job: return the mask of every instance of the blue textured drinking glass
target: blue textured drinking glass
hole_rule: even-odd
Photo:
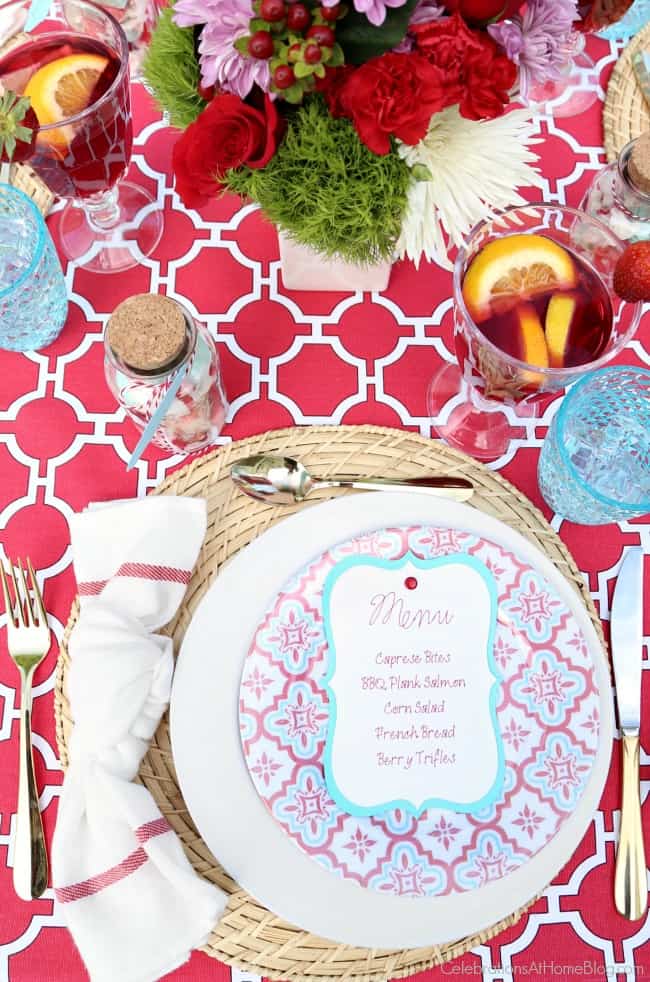
[[[43,218],[33,201],[21,191],[6,184],[0,184],[0,348],[21,351],[40,349],[54,341],[59,334],[67,318],[68,300],[65,282],[58,257]]]
[[[569,390],[552,422],[540,455],[538,475],[540,489],[546,502],[556,513],[573,522],[585,525],[600,525],[650,513],[650,371],[629,366],[617,366],[589,373]]]
[[[598,36],[611,41],[628,41],[650,22],[650,0],[635,0],[622,18],[604,29],[598,32]]]

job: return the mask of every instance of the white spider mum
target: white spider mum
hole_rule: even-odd
[[[447,255],[446,234],[450,244],[461,246],[465,234],[478,222],[506,207],[526,203],[516,189],[522,186],[541,186],[541,177],[530,165],[539,158],[526,146],[532,141],[535,129],[527,109],[512,111],[494,120],[472,121],[461,116],[456,105],[433,115],[426,135],[415,147],[398,142],[398,152],[409,166],[424,165],[431,176],[428,180],[412,180],[400,236],[396,247],[399,258],[409,257],[418,265],[422,256],[452,268]]]

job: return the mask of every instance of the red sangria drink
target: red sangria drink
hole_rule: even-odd
[[[55,193],[63,197],[87,197],[109,189],[125,174],[130,157],[132,141],[132,126],[129,109],[128,74],[120,75],[119,55],[102,41],[79,36],[53,34],[35,38],[9,52],[0,63],[0,78],[5,87],[29,98],[41,126],[31,164]]]
[[[130,163],[132,140],[128,42],[118,22],[104,9],[87,0],[53,0],[47,18],[30,31],[25,31],[31,0],[15,0],[0,7],[0,47],[6,52],[0,60],[0,81],[5,88],[29,98],[40,127],[30,163],[55,194],[70,200],[58,221],[58,233],[64,253],[81,267],[97,272],[116,272],[135,266],[158,245],[162,230],[162,218],[151,195],[141,187],[123,180]]]
[[[482,336],[500,351],[514,359],[543,368],[571,369],[593,362],[605,351],[612,329],[612,303],[604,283],[586,261],[543,234],[510,234],[490,243],[472,260],[463,281],[462,291],[467,309]],[[482,371],[492,395],[519,397],[523,394],[534,394],[545,386],[545,376],[531,372],[520,373],[520,377],[491,378],[489,372]],[[487,368],[490,360],[479,343],[476,349],[478,362]]]
[[[455,342],[458,366],[445,366],[434,379],[429,392],[429,409],[438,435],[481,460],[493,460],[505,453],[513,437],[520,436],[539,414],[542,396],[559,392],[586,372],[603,366],[619,352],[636,331],[641,305],[626,303],[612,291],[613,270],[625,247],[604,225],[584,213],[563,206],[533,205],[510,209],[477,227],[457,258],[454,272]]]

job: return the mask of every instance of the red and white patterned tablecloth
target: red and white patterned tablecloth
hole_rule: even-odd
[[[138,435],[124,420],[104,382],[102,332],[107,317],[120,300],[136,292],[159,291],[180,299],[208,324],[218,343],[231,410],[223,441],[290,424],[375,423],[432,433],[424,402],[428,382],[443,360],[453,361],[450,275],[435,265],[398,264],[385,294],[287,293],[281,283],[275,234],[255,208],[228,196],[200,213],[185,211],[173,189],[170,163],[174,136],[139,85],[134,88],[136,136],[131,177],[153,190],[165,212],[165,235],[154,257],[123,276],[98,276],[68,267],[69,321],[57,342],[45,351],[23,355],[0,352],[0,542],[5,556],[30,556],[44,578],[44,593],[57,643],[61,638],[76,588],[71,567],[67,518],[90,501],[145,494],[181,461],[152,451],[128,474],[125,467]],[[542,982],[559,978],[639,980],[650,976],[650,917],[632,925],[615,912],[612,896],[613,863],[619,816],[618,744],[600,809],[574,857],[528,914],[514,927],[455,962],[424,974],[423,982],[473,978],[505,982],[524,976]],[[28,905],[13,893],[11,843],[16,803],[18,728],[17,675],[6,653],[4,615],[0,626],[0,982],[76,982],[87,976],[53,901],[52,891]],[[576,205],[603,160],[600,101],[584,114],[569,120],[539,119],[545,200]],[[650,527],[646,519],[595,530],[553,520],[585,576],[607,629],[611,593],[624,547],[640,543],[650,552]],[[62,776],[57,760],[52,704],[57,646],[56,642],[36,677],[33,718],[36,771],[48,841],[52,836]],[[531,422],[507,457],[493,464],[538,505],[544,508],[536,483],[536,460],[551,414]],[[650,827],[650,671],[645,670],[641,766],[645,824]],[[231,969],[196,952],[170,979],[228,982]],[[621,360],[650,367],[650,320],[647,316]],[[620,49],[591,38],[588,44],[605,84]],[[49,220],[56,239],[57,213]],[[250,977],[234,971],[235,982]]]

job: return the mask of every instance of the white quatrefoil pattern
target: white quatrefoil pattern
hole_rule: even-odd
[[[175,136],[140,85],[134,87],[135,142],[130,178],[150,189],[164,210],[165,232],[155,255],[124,275],[100,276],[65,267],[70,303],[67,327],[51,348],[25,355],[0,352],[0,557],[30,556],[38,570],[56,642],[36,678],[33,715],[36,773],[47,836],[51,840],[62,776],[57,758],[52,705],[57,650],[75,593],[66,520],[90,501],[146,494],[183,460],[151,449],[130,473],[125,467],[138,435],[116,406],[104,381],[102,335],[107,317],[122,299],[137,292],[156,291],[181,299],[215,336],[231,408],[221,442],[288,425],[369,423],[389,425],[431,435],[425,392],[434,373],[453,358],[451,276],[435,264],[397,266],[385,294],[291,293],[283,287],[275,235],[254,206],[223,197],[200,213],[184,209],[172,186],[171,151]],[[570,863],[518,924],[451,964],[427,972],[426,982],[443,982],[452,975],[507,982],[524,975],[545,982],[580,969],[582,979],[642,980],[650,974],[650,920],[632,924],[615,915],[612,898],[613,859],[619,820],[618,745],[610,779],[594,822]],[[52,890],[28,906],[12,892],[12,835],[15,822],[18,733],[17,675],[5,652],[5,614],[1,614],[0,631],[0,982],[80,982],[88,978],[53,902]],[[544,200],[577,205],[604,160],[600,101],[581,116],[555,120],[547,112],[538,121]],[[575,557],[607,627],[611,592],[625,547],[640,542],[650,552],[649,525],[643,520],[592,530],[550,518]],[[542,508],[535,474],[539,449],[557,404],[550,404],[539,418],[527,420],[506,456],[492,464]],[[174,982],[230,982],[231,969],[198,953],[172,976]],[[587,44],[600,77],[599,98],[622,46],[590,38]],[[622,361],[650,367],[650,322],[646,317]],[[363,877],[370,861],[354,828],[340,845],[350,868]],[[646,734],[641,755],[641,786],[646,824],[650,823],[650,745]],[[538,805],[522,800],[519,809],[536,842]],[[439,828],[437,853],[443,856],[453,834],[446,821]],[[505,719],[514,755],[521,720]],[[522,825],[515,843],[513,854],[532,840]],[[541,655],[537,675],[552,675],[555,667]],[[476,857],[489,858],[489,842],[476,842]],[[561,792],[554,800],[549,787],[545,801],[562,813]],[[650,706],[649,672],[644,670],[644,703]],[[550,726],[561,705],[558,698],[548,709]],[[49,221],[56,241],[59,205]],[[234,982],[256,982],[233,969]],[[352,839],[357,850],[343,848]]]

